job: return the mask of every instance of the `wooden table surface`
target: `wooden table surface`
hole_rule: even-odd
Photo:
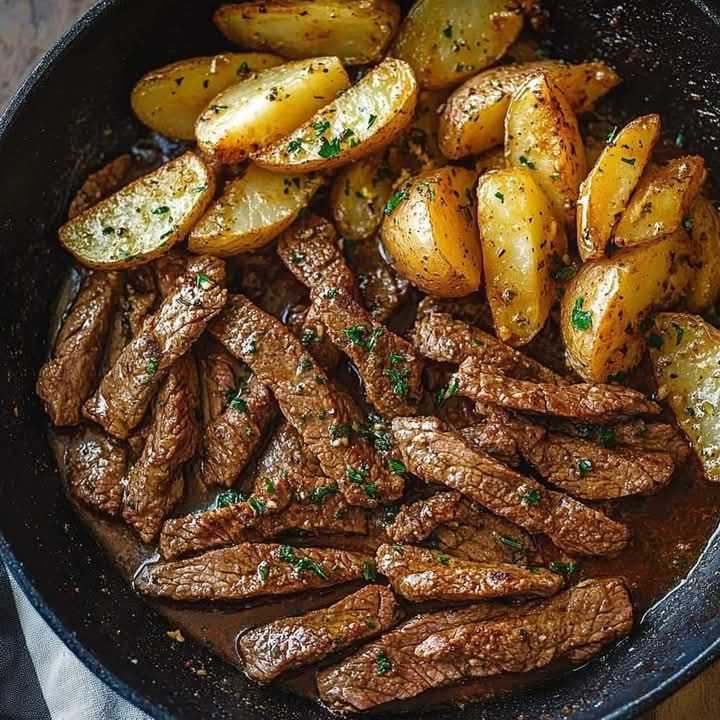
[[[36,60],[81,13],[93,4],[95,0],[0,0],[0,109],[19,81]],[[643,716],[642,720],[720,720],[720,664],[716,664],[657,708]]]

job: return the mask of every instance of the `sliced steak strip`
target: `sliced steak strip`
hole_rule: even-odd
[[[193,358],[189,355],[180,358],[171,368],[157,396],[149,431],[142,453],[128,474],[123,505],[123,517],[139,534],[143,542],[151,543],[160,531],[163,520],[183,495],[184,487],[182,465],[194,455],[199,439],[199,431],[197,419],[199,404],[199,392],[196,366]]]
[[[453,380],[458,393],[477,402],[515,410],[597,422],[609,422],[638,414],[658,414],[661,410],[660,406],[635,390],[619,385],[578,383],[574,385],[562,385],[524,381],[487,371],[487,366],[473,356],[462,363]]]
[[[203,412],[204,424],[207,425],[220,416],[225,410],[229,399],[235,394],[243,376],[248,374],[242,372],[240,363],[220,345],[203,337],[196,348],[201,391],[201,401]]]
[[[395,543],[419,543],[428,538],[438,526],[458,519],[462,511],[462,495],[457,492],[452,491],[439,493],[426,499],[419,500],[409,505],[403,505],[393,521],[385,528],[388,535]]]
[[[209,320],[217,314],[225,304],[227,293],[223,286],[225,280],[224,263],[216,258],[204,256],[189,261],[187,270],[172,293],[162,303],[156,312],[147,318],[140,332],[124,349],[116,363],[103,379],[96,393],[85,403],[84,412],[87,417],[101,425],[109,434],[125,439],[132,429],[138,425],[174,362],[185,353],[204,330]]]
[[[248,676],[257,682],[268,683],[287,671],[296,669],[318,662],[330,654],[344,649],[359,641],[379,635],[395,625],[400,616],[400,609],[393,594],[388,588],[377,585],[369,585],[328,607],[293,618],[285,618],[247,632],[239,638],[237,646]]]
[[[211,327],[211,332],[234,355],[250,365],[259,380],[272,390],[284,416],[298,432],[311,453],[317,457],[325,475],[335,481],[350,504],[369,507],[396,499],[402,495],[404,482],[400,476],[391,474],[380,462],[365,439],[353,432],[348,403],[329,383],[327,376],[285,326],[255,306],[243,296],[237,295],[232,297],[226,309]]]
[[[501,462],[512,467],[519,466],[522,458],[516,435],[505,421],[506,415],[501,412],[493,411],[483,422],[463,428],[460,432],[465,439],[475,448],[490,455]],[[528,423],[528,431],[532,436],[527,442],[537,442],[545,437],[545,430],[532,423]]]
[[[436,417],[394,419],[392,426],[393,434],[407,469],[428,482],[444,484],[483,506],[495,514],[513,522],[531,533],[548,535],[558,547],[568,552],[586,555],[612,555],[622,550],[628,542],[628,529],[594,509],[588,507],[564,494],[548,490],[539,483],[508,468],[481,451],[475,449],[459,434],[448,431]]]
[[[51,359],[41,368],[36,385],[37,394],[43,400],[46,410],[55,426],[76,426],[81,421],[81,408],[95,387],[113,311],[117,303],[123,278],[121,273],[90,272],[86,277],[78,295],[57,337]]]
[[[565,657],[576,662],[584,662],[598,652],[603,646],[628,634],[634,625],[632,603],[623,581],[619,577],[587,580],[567,590],[556,597],[523,609],[514,609],[508,616],[493,620],[476,622],[430,635],[415,650],[415,656],[432,661],[451,659],[460,669],[464,677],[485,677],[510,672],[527,672],[545,666],[554,659]]]
[[[242,543],[232,547],[213,551],[188,560],[144,566],[135,580],[135,587],[144,595],[183,601],[234,601],[269,595],[284,595],[342,584],[363,578],[363,568],[373,560],[369,556],[347,551],[323,548],[295,548],[286,545]]]
[[[319,315],[318,309],[312,306],[296,306],[287,317],[285,321],[289,329],[300,341],[303,346],[328,374],[335,370],[340,361],[341,353],[331,340]]]
[[[83,428],[74,436],[67,450],[66,461],[68,486],[72,496],[92,508],[111,515],[117,515],[120,510],[123,492],[123,481],[127,468],[127,452],[124,447],[101,432],[91,428]]]
[[[433,600],[455,602],[504,597],[531,596],[549,596],[558,592],[563,584],[563,577],[541,568],[528,569],[511,563],[483,563],[464,560],[435,551],[411,545],[386,544],[377,549],[376,560],[378,571],[388,578],[396,592],[412,602],[421,602]]]
[[[435,361],[460,364],[470,357],[474,358],[489,371],[498,373],[519,379],[537,381],[545,383],[566,384],[565,379],[524,354],[506,345],[491,335],[461,320],[457,320],[445,313],[432,311],[418,315],[414,331],[414,345],[421,354]]]

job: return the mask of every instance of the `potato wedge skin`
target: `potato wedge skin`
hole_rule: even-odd
[[[389,54],[406,61],[411,65],[421,86],[428,89],[440,89],[457,85],[499,59],[518,36],[523,25],[523,18],[517,3],[508,0],[418,0],[403,21],[397,38]]]
[[[291,224],[324,182],[324,178],[313,176],[285,176],[250,165],[243,175],[228,183],[219,199],[213,203],[191,232],[188,241],[188,248],[192,253],[222,256],[233,255],[258,249],[272,240]]]
[[[694,270],[685,299],[685,305],[690,312],[702,312],[714,306],[720,297],[720,216],[711,201],[700,195],[691,206],[689,215],[692,225],[690,232],[692,251],[692,265]]]
[[[323,55],[337,56],[347,65],[372,63],[380,60],[400,24],[400,8],[391,0],[371,0],[363,2],[345,2],[337,0],[293,0],[271,1],[246,2],[221,6],[215,13],[214,22],[227,38],[243,47],[273,52],[290,59],[299,59]]]
[[[659,313],[655,319],[655,331],[660,338],[650,352],[658,389],[658,397],[669,404],[679,425],[685,433],[703,466],[707,479],[712,482],[720,482],[720,414],[716,410],[720,394],[720,380],[716,371],[720,363],[720,332],[697,315],[678,313]]]
[[[324,107],[298,129],[253,155],[254,161],[259,165],[277,172],[293,173],[324,172],[350,163],[379,151],[393,141],[411,122],[417,99],[417,84],[409,64],[389,57],[374,68],[358,82],[332,102]]]
[[[222,163],[235,163],[246,159],[250,153],[270,144],[300,126],[318,110],[334,99],[339,92],[349,87],[351,80],[337,57],[319,57],[311,60],[288,63],[260,72],[256,76],[233,85],[213,98],[197,120],[195,133],[199,147],[207,155]]]
[[[688,156],[671,160],[665,165],[647,168],[639,182],[617,224],[613,238],[615,244],[621,247],[632,246],[651,241],[663,235],[673,232],[680,227],[688,213],[690,206],[700,190],[706,175],[703,158],[698,156]]]
[[[567,254],[567,238],[564,227],[558,222],[551,203],[535,179],[535,174],[523,167],[486,172],[478,181],[478,220],[482,250],[486,293],[490,306],[497,335],[501,340],[515,346],[526,344],[541,330],[557,297],[557,285],[552,276],[553,267]]]
[[[589,382],[605,382],[609,376],[632,369],[641,359],[646,343],[640,325],[650,311],[671,307],[679,302],[687,287],[692,273],[690,253],[690,240],[683,229],[652,243],[622,250],[610,257],[585,263],[566,288],[561,304],[561,327],[568,362],[576,372]]]
[[[121,189],[116,193],[76,216],[59,229],[60,243],[84,266],[101,269],[131,268],[146,263],[168,251],[173,245],[184,238],[205,211],[215,192],[215,176],[194,152],[187,152]]]
[[[653,149],[660,135],[660,115],[652,114],[637,118],[624,127],[606,147],[581,185],[577,206],[577,242],[580,255],[583,260],[595,259],[603,257],[617,219],[624,210],[650,158]]]
[[[574,223],[579,187],[586,173],[584,145],[575,115],[562,92],[545,74],[538,73],[529,77],[511,98],[505,120],[505,155],[509,166],[529,167],[535,173],[537,181],[549,198],[559,219],[572,227]]]
[[[452,298],[465,296],[478,289],[482,280],[482,257],[475,213],[475,199],[473,188],[476,176],[472,171],[457,167],[447,167],[421,175],[410,182],[391,198],[381,230],[381,237],[384,248],[397,272],[425,292],[436,297]]]
[[[589,111],[596,101],[619,83],[619,76],[610,68],[602,63],[587,63],[575,65],[553,60],[546,60],[517,65],[506,65],[484,71],[467,81],[450,96],[440,117],[438,129],[438,139],[441,151],[447,158],[454,159],[484,152],[503,142],[505,116],[511,97],[531,75],[541,71],[557,85],[575,112],[580,113]]]
[[[131,106],[136,115],[146,126],[169,137],[186,140],[195,140],[195,124],[199,116],[215,96],[233,84],[250,77],[252,73],[280,65],[284,62],[279,56],[262,53],[226,53],[219,55],[186,59],[149,72],[138,81],[131,94]]]

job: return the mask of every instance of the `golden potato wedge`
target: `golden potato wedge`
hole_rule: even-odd
[[[622,247],[635,245],[651,241],[661,236],[675,231],[684,221],[691,205],[700,190],[706,175],[703,158],[698,156],[688,156],[671,160],[665,165],[649,167],[641,178],[616,226],[613,237],[615,244]]]
[[[652,310],[672,307],[680,300],[688,285],[692,271],[690,264],[690,240],[683,229],[652,243],[622,250],[610,257],[585,263],[566,288],[561,305],[561,325],[568,363],[588,382],[605,382],[609,376],[633,368],[640,360],[645,349],[645,339],[640,325]]]
[[[251,164],[242,175],[228,183],[219,199],[213,203],[191,232],[188,241],[188,249],[194,253],[227,256],[255,250],[271,241],[293,222],[324,182],[322,177],[312,175],[300,176],[290,176],[273,173]]]
[[[104,269],[133,267],[148,262],[164,253],[177,242],[184,238],[203,213],[212,199],[215,191],[215,176],[194,152],[188,152],[121,189],[114,194],[73,218],[59,229],[59,241],[80,263],[89,267]]]
[[[701,312],[713,307],[720,297],[720,216],[712,203],[705,197],[699,196],[690,208],[689,221],[691,239],[693,272],[685,300],[685,306],[692,312]]]
[[[336,226],[342,236],[351,240],[361,240],[369,238],[377,232],[384,216],[384,209],[393,192],[394,173],[387,163],[383,153],[363,159],[345,168],[336,176],[331,190],[330,203]]]
[[[482,279],[482,258],[475,212],[475,196],[473,188],[476,176],[472,171],[458,167],[446,167],[420,176],[408,183],[391,197],[386,207],[381,236],[384,248],[399,274],[424,291],[436,297],[462,297],[478,289]]]
[[[375,153],[393,141],[411,122],[417,99],[417,85],[411,68],[404,61],[388,58],[372,70],[353,86],[317,113],[301,127],[253,155],[255,163],[278,172],[301,173],[330,170]]]
[[[557,297],[557,287],[551,272],[567,253],[567,237],[563,226],[558,221],[551,203],[535,179],[536,174],[523,167],[486,172],[479,180],[477,192],[478,206],[477,210],[483,259],[486,294],[492,313],[497,336],[503,341],[515,346],[526,344],[541,330]]]
[[[574,112],[562,92],[545,74],[538,73],[529,77],[511,98],[505,121],[505,151],[507,163],[511,166],[528,168],[535,173],[535,178],[550,200],[559,219],[569,225],[573,225],[575,221],[575,210],[580,185],[586,173],[585,153],[582,139]]]
[[[373,63],[380,60],[399,26],[400,12],[398,5],[390,0],[364,0],[360,2],[348,2],[344,0],[264,0],[260,2],[246,2],[221,6],[215,14],[214,22],[225,36],[242,47],[273,52],[290,59],[298,59],[323,55],[337,56],[347,65]]]
[[[332,101],[338,93],[350,86],[350,80],[339,59],[335,57],[319,57],[314,59],[289,63],[263,71],[226,89],[214,98],[197,120],[195,131],[198,144],[203,152],[223,163],[234,163],[243,160],[252,152],[271,143],[300,126],[318,110]]]
[[[397,38],[389,54],[410,63],[422,88],[439,89],[456,85],[498,60],[515,40],[523,27],[523,17],[516,1],[508,0],[418,0],[403,21]]]
[[[147,73],[135,86],[131,94],[131,106],[139,120],[152,129],[169,137],[186,140],[195,140],[195,124],[199,116],[215,96],[233,84],[251,77],[253,73],[282,64],[283,59],[275,55],[260,53],[228,53],[207,57],[197,57],[183,60]]]
[[[468,80],[450,96],[440,117],[438,127],[438,141],[442,154],[451,159],[458,159],[465,156],[484,152],[503,142],[505,116],[511,97],[531,75],[541,71],[559,88],[576,113],[586,112],[591,109],[596,101],[619,83],[619,77],[613,70],[601,63],[589,63],[574,65],[554,60],[546,60],[517,65],[505,65],[485,71]]]
[[[653,149],[660,135],[660,116],[654,114],[639,117],[628,124],[618,134],[612,133],[610,141],[581,185],[577,206],[577,244],[582,260],[595,259],[603,257],[618,217],[624,210],[650,158]]]
[[[720,483],[720,378],[717,371],[720,366],[720,332],[697,315],[674,313],[660,313],[656,318],[650,353],[658,389],[658,397],[669,404],[681,429],[685,432],[703,467],[707,480]]]

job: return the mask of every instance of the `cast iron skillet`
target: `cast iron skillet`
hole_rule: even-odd
[[[133,83],[144,71],[179,58],[214,52],[227,46],[208,20],[220,0],[102,0],[56,45],[23,86],[0,121],[0,414],[0,554],[42,615],[80,659],[115,690],[157,718],[249,719],[272,717],[278,720],[328,718],[321,708],[278,691],[260,689],[206,651],[189,643],[170,649],[165,621],[144,604],[114,571],[111,562],[78,523],[63,495],[46,439],[47,420],[34,393],[35,376],[45,356],[49,308],[70,262],[57,245],[55,230],[66,212],[69,199],[89,171],[128,148],[141,130],[131,118],[128,99]],[[720,100],[720,16],[700,0],[547,0],[555,30],[550,40],[561,55],[576,60],[598,55],[617,68],[625,82],[615,101],[634,115],[657,110],[673,132],[684,128],[690,151],[700,152],[717,172],[720,165],[717,131]],[[649,613],[633,635],[602,658],[556,682],[524,694],[458,710],[433,712],[435,720],[507,719],[525,717],[594,719],[631,718],[672,692],[720,655],[720,539],[715,537],[685,583]],[[187,661],[208,671],[202,678],[186,668]]]

